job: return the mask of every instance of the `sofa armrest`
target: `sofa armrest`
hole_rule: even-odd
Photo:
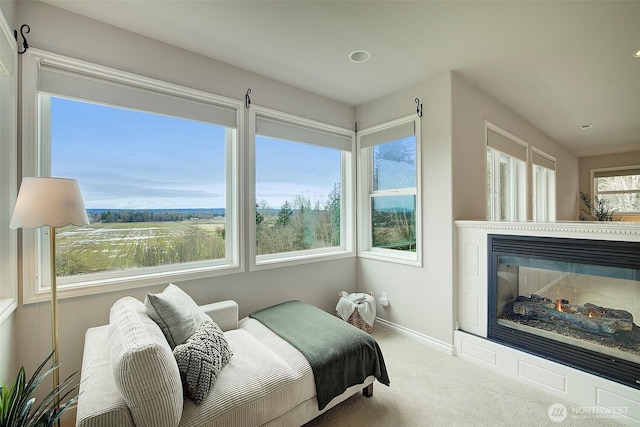
[[[238,304],[234,301],[228,300],[207,304],[199,307],[216,322],[223,331],[233,330],[238,328],[238,321],[239,311]]]

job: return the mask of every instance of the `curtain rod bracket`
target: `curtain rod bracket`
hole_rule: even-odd
[[[423,116],[422,109],[422,105],[419,98],[415,98],[415,102],[417,105],[416,110],[416,114],[417,112],[418,117],[422,117]]]
[[[251,94],[251,90],[249,87],[245,95],[245,108],[248,109],[251,103],[250,94]]]
[[[23,49],[22,51],[18,50],[17,54],[23,54],[28,50],[29,46],[28,42],[26,38],[25,33],[29,34],[30,30],[30,26],[27,24],[23,24],[20,28],[20,36],[22,37],[23,41],[22,43]],[[17,42],[18,40],[18,30],[14,30],[14,36],[16,40]]]

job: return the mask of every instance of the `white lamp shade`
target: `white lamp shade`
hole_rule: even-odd
[[[58,227],[63,227],[71,224],[80,226],[90,224],[77,180],[62,178],[36,177],[23,177],[15,208],[10,223],[10,228],[38,228],[43,226]]]

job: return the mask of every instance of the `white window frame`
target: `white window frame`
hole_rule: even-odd
[[[15,203],[17,192],[17,84],[18,80],[17,69],[17,44],[12,31],[1,9],[0,10],[0,156],[0,324],[6,320],[17,308],[17,285],[18,281],[17,266],[17,231],[8,228]]]
[[[422,179],[421,142],[421,133],[420,118],[415,115],[411,115],[358,131],[357,136],[358,158],[358,256],[367,258],[422,267],[422,222],[421,183]],[[400,189],[373,191],[373,149],[376,145],[395,140],[394,136],[385,139],[385,135],[393,135],[393,128],[413,124],[416,143],[416,187]],[[415,252],[373,247],[372,236],[371,204],[373,195],[378,196],[404,196],[411,195],[415,196],[415,220],[416,248]],[[380,142],[372,145],[363,147],[362,138],[380,132]]]
[[[492,173],[492,182],[488,183],[491,194],[487,198],[490,204],[487,210],[490,216],[486,220],[493,221],[525,221],[527,217],[527,204],[528,189],[527,182],[528,144],[524,141],[492,123],[485,121],[485,130],[486,144],[491,163]],[[511,158],[516,166],[515,173],[511,176],[513,192],[510,196],[511,202],[511,211],[515,213],[514,217],[505,219],[501,218],[500,208],[502,195],[498,192],[500,179],[499,168],[501,154]],[[488,170],[484,173],[488,178]]]
[[[226,225],[225,229],[226,259],[183,264],[181,269],[174,265],[105,272],[86,275],[88,280],[76,281],[72,278],[62,277],[58,279],[58,298],[64,298],[160,284],[176,281],[191,280],[239,272],[244,268],[240,252],[243,232],[241,226],[243,213],[241,208],[240,167],[243,125],[243,103],[232,99],[71,58],[32,48],[21,57],[22,65],[22,176],[45,176],[50,173],[50,153],[46,122],[40,128],[41,116],[48,119],[47,102],[40,104],[40,98],[48,99],[40,96],[40,67],[61,71],[62,80],[65,73],[86,78],[86,85],[91,93],[93,81],[140,93],[163,97],[169,101],[162,103],[162,108],[169,110],[174,108],[173,98],[179,104],[197,105],[186,114],[205,117],[204,111],[219,109],[235,119],[236,130],[228,131],[227,135],[235,133],[235,143],[228,137],[226,150]],[[48,244],[42,244],[47,238],[45,229],[23,229],[23,269],[24,303],[31,303],[47,298],[49,291],[49,267]],[[91,95],[79,96],[74,93],[52,93],[56,96],[81,99],[89,102],[96,101]],[[138,95],[120,101],[131,108],[147,111],[127,103],[131,102],[142,102]],[[79,90],[74,86],[71,91]]]
[[[596,179],[600,173],[605,173],[609,174],[613,172],[624,171],[633,171],[640,170],[640,165],[631,165],[629,166],[621,166],[617,167],[601,168],[591,169],[590,171],[591,189],[592,187],[593,200],[597,200],[599,194],[605,193],[610,194],[618,194],[627,192],[631,193],[631,192],[635,193],[639,191],[628,190],[630,191],[601,192],[598,192],[597,188]],[[633,217],[640,216],[640,212],[631,212],[615,211],[613,216]]]
[[[355,157],[353,153],[355,145],[355,131],[293,115],[257,105],[251,105],[249,109],[249,140],[247,146],[247,160],[250,167],[248,177],[250,184],[248,188],[248,200],[256,201],[256,142],[257,120],[261,117],[274,121],[300,128],[304,132],[305,128],[311,131],[336,135],[348,138],[351,142],[349,150],[342,150],[341,159],[341,213],[340,246],[334,247],[260,255],[256,255],[256,226],[255,222],[256,212],[255,202],[250,203],[246,213],[246,218],[253,218],[249,221],[249,256],[250,270],[255,271],[279,267],[331,260],[355,256],[354,244],[355,234],[354,198],[355,190]],[[317,145],[322,146],[322,141],[314,141]]]
[[[531,181],[532,195],[531,199],[532,203],[532,220],[535,222],[552,222],[556,220],[556,159],[535,147],[531,146],[531,168]],[[538,188],[538,183],[536,171],[536,166],[545,169],[545,181],[543,190]],[[539,217],[538,213],[541,209],[544,213],[543,218]],[[542,200],[536,195],[542,190]]]

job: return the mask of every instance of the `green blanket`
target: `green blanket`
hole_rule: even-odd
[[[301,352],[311,365],[315,380],[318,403],[318,409],[322,410],[334,397],[340,395],[350,386],[362,383],[371,374],[382,384],[389,385],[389,379],[381,351],[375,339],[365,332],[313,306],[297,301],[288,301],[277,305],[253,312],[248,316],[258,320]]]

